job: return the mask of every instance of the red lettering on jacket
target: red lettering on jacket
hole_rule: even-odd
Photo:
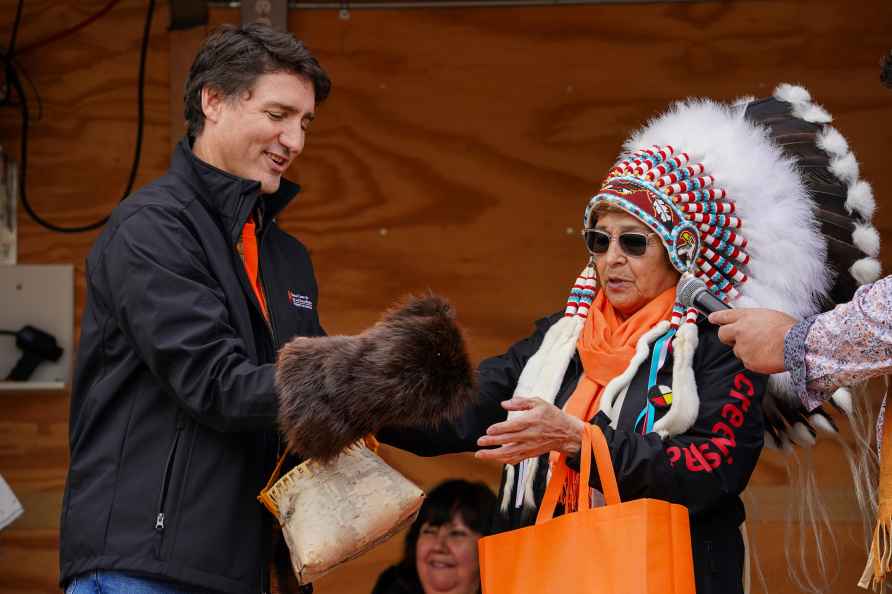
[[[735,404],[725,404],[722,409],[721,416],[727,420],[733,428],[739,428],[742,426],[744,418],[744,414]]]
[[[749,409],[750,403],[750,399],[736,390],[732,389],[729,393],[730,396],[740,401],[740,408],[746,413]]]
[[[742,385],[746,387],[746,395],[752,397],[754,394],[754,386],[752,382],[743,372],[739,372],[734,379],[734,385],[735,389],[740,390]]]
[[[723,405],[720,413],[723,420],[716,422],[712,427],[713,435],[707,440],[698,444],[690,444],[684,447],[670,446],[665,450],[673,467],[683,456],[686,469],[692,472],[711,472],[724,463],[733,464],[733,451],[736,446],[736,436],[735,431],[744,425],[755,390],[754,383],[742,371],[733,378],[733,387],[728,392],[732,401]]]
[[[729,439],[721,437],[711,437],[710,440],[721,452],[723,456],[730,457],[731,449],[736,445],[734,441],[732,435],[732,439]]]
[[[698,445],[696,444],[691,444],[684,449],[686,466],[690,471],[697,472],[703,471],[710,472],[721,463],[720,458],[717,454],[712,453],[709,458],[713,458],[714,466],[704,455],[704,451],[709,449],[709,442]]]
[[[670,463],[673,467],[681,457],[681,449],[677,446],[671,446],[666,448],[666,452],[669,458]]]

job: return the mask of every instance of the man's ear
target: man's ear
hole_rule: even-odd
[[[201,98],[202,110],[206,120],[216,123],[219,121],[225,101],[225,98],[219,89],[205,84],[201,91]]]

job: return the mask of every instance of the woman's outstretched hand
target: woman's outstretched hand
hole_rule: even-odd
[[[484,436],[480,437],[477,442],[479,447],[494,448],[477,451],[475,455],[478,459],[492,460],[505,464],[516,464],[525,459],[532,458],[551,451],[557,451],[570,455],[578,453],[581,446],[581,438],[584,425],[583,421],[567,414],[557,407],[539,398],[515,397],[502,402],[503,409],[520,412],[503,422],[491,425]]]

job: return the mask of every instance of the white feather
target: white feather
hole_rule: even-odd
[[[785,454],[789,455],[793,453],[794,451],[792,443],[788,435],[784,432],[780,432],[779,435],[781,444],[779,449]]]
[[[812,447],[815,443],[815,438],[805,425],[803,422],[797,422],[792,425],[790,432],[790,439],[796,444],[803,447]]]
[[[832,156],[842,156],[849,152],[848,143],[840,132],[835,128],[827,125],[817,137],[816,142],[817,146]]]
[[[874,282],[881,276],[881,266],[878,260],[874,258],[863,258],[856,261],[849,269],[850,273],[859,285],[862,285]]]
[[[833,118],[829,112],[825,110],[822,106],[813,103],[809,104],[798,105],[794,104],[793,115],[808,122],[825,124],[832,122]]]
[[[856,246],[869,256],[876,258],[879,256],[880,248],[880,236],[877,230],[872,225],[866,224],[856,224],[853,234],[853,241]]]
[[[669,111],[650,122],[627,141],[624,148],[630,150],[657,145],[671,145],[689,154],[693,162],[702,162],[708,173],[716,179],[715,186],[726,189],[729,199],[736,202],[737,212],[743,222],[740,232],[750,242],[747,251],[751,259],[745,270],[750,280],[738,287],[741,293],[740,305],[765,307],[782,310],[800,319],[818,311],[823,298],[830,286],[830,274],[826,265],[826,242],[815,219],[814,206],[802,181],[796,164],[770,139],[766,130],[746,120],[743,107],[730,107],[708,100],[690,100],[675,104]],[[787,87],[779,88],[781,94],[802,98],[808,93]]]
[[[845,387],[841,387],[835,391],[831,397],[831,399],[847,416],[851,417],[853,413],[853,404],[851,391]]]
[[[832,159],[828,168],[833,174],[842,180],[848,185],[852,185],[858,180],[859,174],[859,165],[853,153],[849,152],[842,156]]]
[[[800,402],[798,397],[795,393],[793,385],[793,380],[788,372],[771,374],[768,379],[768,392],[776,398],[782,398],[798,406]]]
[[[811,97],[808,91],[803,87],[786,83],[781,83],[776,88],[773,95],[777,99],[791,103],[806,103],[811,102]]]
[[[849,187],[845,204],[846,208],[850,213],[853,211],[859,214],[866,220],[871,220],[875,210],[875,200],[873,195],[872,188],[869,183],[863,180],[858,180]]]
[[[833,426],[823,415],[818,414],[814,414],[809,416],[809,420],[811,423],[817,430],[827,434],[833,434],[837,433]]]

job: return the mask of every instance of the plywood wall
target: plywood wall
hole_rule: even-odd
[[[474,358],[497,353],[529,331],[533,319],[560,308],[569,286],[585,259],[577,233],[583,207],[629,131],[674,100],[696,94],[728,99],[744,95],[768,95],[779,81],[801,82],[831,111],[860,158],[862,176],[872,182],[881,207],[878,226],[885,241],[884,262],[892,265],[892,210],[884,206],[892,192],[888,153],[892,147],[892,93],[878,85],[878,60],[892,45],[892,5],[886,0],[764,1],[451,10],[351,11],[347,20],[334,11],[291,11],[290,28],[313,49],[334,80],[332,97],[320,110],[305,152],[290,171],[306,190],[281,220],[311,248],[321,285],[320,312],[330,333],[354,333],[370,323],[392,300],[409,291],[431,288],[451,298],[469,331]],[[105,215],[121,196],[131,163],[135,132],[137,60],[146,2],[123,0],[101,19],[64,40],[34,48],[18,57],[43,100],[42,118],[32,123],[27,191],[36,209],[55,224],[84,224]],[[0,471],[23,500],[27,514],[0,535],[0,591],[13,593],[53,592],[57,575],[58,517],[67,459],[68,393],[0,393]],[[782,525],[789,485],[785,458],[766,453],[750,488],[750,531],[772,593],[799,592],[786,577]],[[161,3],[154,18],[147,69],[145,136],[138,185],[164,172],[172,143],[170,95],[180,82],[173,80],[166,3]],[[832,592],[852,592],[863,563],[851,483],[841,446],[828,442],[813,452],[838,543],[840,572]],[[19,215],[20,263],[73,263],[77,268],[77,312],[83,308],[83,260],[97,234],[63,235],[48,232]],[[26,3],[18,47],[25,49],[101,9],[106,0],[34,0]],[[473,476],[495,483],[497,470],[458,456],[425,461],[391,450],[393,463],[427,487],[446,476]],[[399,541],[393,541],[319,583],[319,592],[367,593],[378,572],[398,557]],[[16,154],[20,132],[17,111],[0,108],[0,142]],[[16,2],[0,0],[0,44],[8,37]],[[237,21],[236,9],[212,10],[213,23]]]

